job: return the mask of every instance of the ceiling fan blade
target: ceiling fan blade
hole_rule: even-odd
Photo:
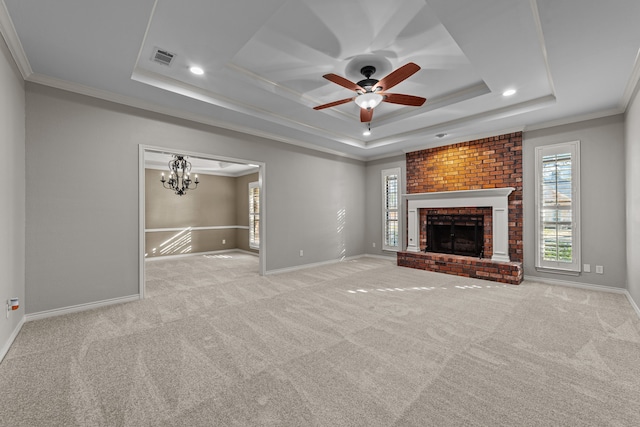
[[[361,122],[371,122],[373,114],[374,109],[373,108],[369,109],[362,109],[361,107],[360,112],[360,116]]]
[[[421,106],[426,102],[426,98],[411,95],[399,94],[386,94],[385,92],[383,101],[398,104],[412,106]]]
[[[392,72],[380,80],[375,86],[382,89],[379,90],[387,90],[393,87],[406,79],[421,69],[417,64],[411,62]]]
[[[321,105],[319,106],[313,107],[314,110],[319,110],[332,107],[350,102],[355,98],[352,97],[348,98]]]
[[[343,77],[332,73],[322,76],[326,79],[332,82],[351,90],[356,91],[360,91],[364,92],[365,89]]]

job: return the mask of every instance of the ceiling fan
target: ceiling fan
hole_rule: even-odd
[[[340,100],[314,107],[315,111],[336,106],[353,101],[361,108],[360,113],[361,122],[371,122],[374,108],[381,102],[386,102],[410,106],[420,106],[424,104],[426,98],[411,95],[388,93],[386,91],[403,81],[421,69],[417,64],[411,62],[395,70],[379,81],[370,77],[375,73],[376,68],[370,65],[362,67],[360,72],[366,78],[356,83],[354,83],[343,77],[332,73],[323,76],[325,79],[351,90],[355,91],[357,96]]]

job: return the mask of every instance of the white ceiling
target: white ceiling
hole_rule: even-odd
[[[604,116],[624,112],[639,77],[640,0],[395,0],[237,0],[231,1],[193,0],[182,2],[163,0],[71,0],[43,1],[3,0],[0,9],[0,27],[25,79],[160,112],[364,160],[480,137]],[[378,79],[408,62],[416,62],[422,69],[390,91],[428,98],[421,108],[383,103],[375,109],[371,136],[364,137],[356,103],[317,111],[311,107],[352,96],[352,92],[321,77],[332,72],[355,82],[363,78],[358,71],[364,65],[375,64]],[[171,67],[152,60],[155,47],[176,54]],[[203,77],[191,74],[187,68],[197,64],[205,70]],[[518,90],[514,96],[504,97],[502,92],[511,88]]]

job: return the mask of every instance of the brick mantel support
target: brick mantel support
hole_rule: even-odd
[[[510,262],[509,251],[509,229],[508,196],[516,189],[512,187],[498,188],[439,192],[419,193],[403,195],[403,200],[407,207],[408,219],[407,226],[408,242],[406,252],[420,252],[419,242],[420,226],[420,220],[419,209],[434,208],[492,207],[492,232],[493,250],[492,261],[503,262]]]

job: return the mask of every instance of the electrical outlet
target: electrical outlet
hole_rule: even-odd
[[[226,244],[226,239],[222,239],[222,243],[223,245]]]
[[[303,257],[303,250],[301,249],[299,253],[299,256],[302,257]]]
[[[596,273],[599,274],[603,274],[603,266],[599,265],[596,265]]]
[[[373,248],[377,247],[376,246],[376,244],[374,241],[372,245],[373,245]]]
[[[583,267],[583,272],[588,273],[592,272],[591,271],[590,264],[584,264]]]

